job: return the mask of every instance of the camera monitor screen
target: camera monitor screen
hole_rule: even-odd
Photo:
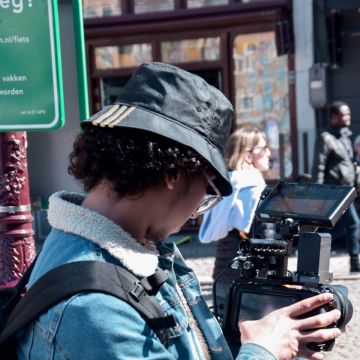
[[[256,212],[257,218],[262,221],[271,222],[276,222],[287,218],[291,218],[300,222],[300,224],[329,228],[333,227],[346,210],[351,203],[356,197],[356,190],[350,186],[331,185],[323,184],[295,183],[291,182],[281,181],[260,204]]]
[[[241,300],[242,298],[241,305],[239,311],[238,320],[244,321],[249,320],[255,320],[259,319],[263,317],[272,311],[292,304],[298,301],[298,299],[294,297],[275,294],[263,294],[247,292],[243,292]]]

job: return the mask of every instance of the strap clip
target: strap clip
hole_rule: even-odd
[[[138,282],[136,283],[135,283],[133,287],[132,287],[130,291],[130,295],[136,300],[139,302],[143,296],[144,296],[146,292],[143,286]]]

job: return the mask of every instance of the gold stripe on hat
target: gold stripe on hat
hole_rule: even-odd
[[[112,128],[113,127],[119,123],[123,120],[132,112],[136,109],[135,107],[131,107],[115,121],[107,125]]]
[[[122,105],[119,109],[108,117],[101,122],[100,125],[102,127],[108,126],[108,124],[109,124],[115,120],[126,111],[127,108],[128,110],[128,106]]]
[[[107,111],[106,111],[97,118],[94,120],[92,122],[93,125],[97,125],[101,122],[106,118],[115,112],[121,106],[119,105],[114,105]]]

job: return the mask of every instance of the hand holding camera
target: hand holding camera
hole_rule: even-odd
[[[309,343],[319,343],[332,340],[340,336],[341,332],[339,329],[333,326],[341,315],[340,311],[335,309],[331,311],[309,317],[301,318],[311,311],[328,303],[333,300],[333,295],[329,293],[324,293],[301,301],[286,307],[272,311],[262,319],[250,321],[239,321],[241,337],[241,343],[244,344],[248,342],[255,343],[265,348],[271,352],[280,360],[294,359],[297,355],[312,360],[320,360],[324,359],[324,353],[312,350],[308,346]]]
[[[298,355],[311,359],[324,359],[324,351],[330,351],[334,344],[334,340],[351,320],[353,312],[352,305],[348,298],[347,287],[331,284],[333,277],[329,270],[331,247],[331,235],[324,232],[316,232],[318,228],[329,228],[333,227],[356,197],[356,190],[350,186],[345,186],[310,184],[300,184],[282,181],[273,189],[266,192],[256,212],[257,220],[276,224],[276,239],[250,239],[240,242],[238,253],[231,265],[239,270],[239,277],[234,281],[228,293],[223,316],[221,321],[224,334],[235,353],[243,342],[256,342],[272,352],[280,359],[291,359]],[[297,269],[294,273],[287,270],[288,257],[295,242],[298,250]]]

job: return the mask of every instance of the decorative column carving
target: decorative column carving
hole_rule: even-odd
[[[32,221],[27,164],[27,141],[26,132],[8,132],[6,133],[0,133],[0,288],[5,288],[14,286],[29,266],[35,255],[35,243],[33,237]]]

